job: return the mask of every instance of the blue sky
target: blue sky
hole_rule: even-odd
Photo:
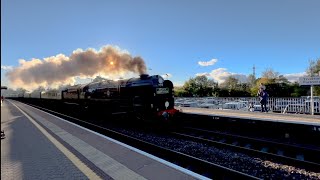
[[[175,1],[169,0],[157,1],[137,0],[133,1],[127,0],[67,0],[44,1],[40,0],[1,0],[1,78],[2,84],[11,86],[5,75],[8,66],[15,67],[19,66],[19,59],[30,60],[34,58],[42,59],[62,53],[68,56],[75,50],[79,48],[83,49],[92,48],[99,49],[105,45],[113,45],[127,51],[133,56],[141,56],[149,69],[149,74],[172,74],[169,78],[176,84],[182,84],[191,77],[204,73],[215,80],[220,81],[229,74],[244,76],[252,73],[252,66],[256,65],[256,73],[258,78],[265,69],[270,68],[282,74],[287,74],[289,78],[301,76],[308,66],[310,59],[320,58],[320,0],[270,0],[266,1],[258,0],[225,0],[221,1],[213,0],[193,0]],[[207,62],[213,59],[217,60],[213,65],[205,66],[199,65],[199,61]]]

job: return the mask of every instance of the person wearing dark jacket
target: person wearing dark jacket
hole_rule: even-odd
[[[268,110],[266,106],[267,105],[268,97],[268,92],[267,94],[266,90],[261,89],[260,91],[259,89],[258,96],[260,97],[261,111],[262,112],[268,112]]]

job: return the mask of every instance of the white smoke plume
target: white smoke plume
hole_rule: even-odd
[[[29,61],[23,60],[23,59],[19,61],[20,65],[7,72],[6,75],[14,87],[21,87],[27,89],[34,89],[40,86],[47,87],[56,87],[67,84],[74,84],[75,80],[75,77],[86,78],[92,78],[97,75],[101,75],[111,77],[116,77],[125,75],[129,73],[142,74],[146,72],[146,66],[144,60],[140,57],[133,57],[127,52],[120,49],[120,48],[108,45],[109,46],[104,46],[98,51],[94,49],[90,48],[86,50],[79,49],[75,50],[69,57],[63,54],[59,54],[55,56],[44,58],[43,60],[37,59],[33,59]]]

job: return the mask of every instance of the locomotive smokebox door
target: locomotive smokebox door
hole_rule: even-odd
[[[166,110],[169,106],[169,102],[167,101],[166,100],[165,104]]]

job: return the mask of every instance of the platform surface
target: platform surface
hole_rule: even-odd
[[[207,179],[205,177],[175,165],[132,147],[59,118],[16,101],[10,100],[5,100],[1,107],[1,130],[5,131],[6,138],[1,140],[1,179],[131,179],[164,179],[168,180],[173,179]]]
[[[195,114],[204,115],[217,116],[226,117],[241,118],[239,119],[258,120],[266,121],[279,122],[286,123],[301,124],[319,126],[320,126],[320,115],[316,115],[294,114],[282,114],[270,112],[266,113],[262,112],[250,112],[234,110],[225,110],[209,109],[203,108],[181,107],[175,107],[178,109],[182,110],[183,113]]]
[[[1,179],[79,179],[88,179],[86,175],[82,172],[57,148],[50,141],[45,135],[16,108],[11,104],[4,100],[1,107],[1,130],[4,130],[5,134],[5,139],[1,139]]]

